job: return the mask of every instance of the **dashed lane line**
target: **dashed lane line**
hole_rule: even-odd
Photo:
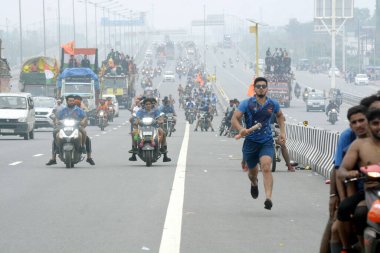
[[[22,163],[22,161],[18,161],[8,164],[11,166],[15,166]]]
[[[36,154],[32,156],[36,157],[39,157],[45,155],[43,154]]]

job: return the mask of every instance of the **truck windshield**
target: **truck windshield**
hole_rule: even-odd
[[[37,97],[33,99],[34,101],[34,103],[35,107],[48,108],[54,108],[55,104],[55,99],[53,98],[37,98]]]
[[[67,94],[74,93],[72,94],[85,93],[92,93],[92,88],[91,84],[85,83],[87,84],[73,83],[66,83],[65,86],[65,93]]]
[[[44,85],[27,85],[24,92],[30,93],[33,96],[54,96],[55,92],[55,86],[47,86],[47,87]]]
[[[0,96],[0,109],[26,109],[27,107],[26,97],[12,96]]]

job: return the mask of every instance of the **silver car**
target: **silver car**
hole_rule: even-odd
[[[312,110],[325,111],[326,106],[325,101],[323,94],[319,93],[315,93],[311,92],[306,102],[306,111],[308,112]]]
[[[49,127],[53,127],[53,121],[51,117],[51,116],[56,105],[56,99],[51,97],[34,97],[33,100],[34,100],[35,112],[35,128]]]

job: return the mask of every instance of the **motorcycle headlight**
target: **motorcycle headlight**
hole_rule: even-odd
[[[104,112],[103,111],[99,113],[99,116],[102,117],[104,116]]]
[[[18,119],[18,122],[26,122],[26,118],[24,117],[22,117]]]
[[[67,125],[67,127],[71,127],[75,126],[75,120],[70,119],[66,119],[63,121],[63,125],[66,127]]]
[[[335,113],[336,113],[336,109],[332,109],[332,112]]]
[[[368,176],[374,178],[380,178],[380,173],[378,172],[368,172]]]
[[[143,118],[142,121],[143,124],[146,125],[151,125],[153,122],[153,118]]]

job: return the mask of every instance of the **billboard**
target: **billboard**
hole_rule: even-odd
[[[332,17],[332,8],[333,0],[314,0],[315,7],[314,10],[315,10],[314,17],[316,19],[331,19]],[[334,0],[336,3],[336,18],[338,19],[342,19],[353,18],[353,14],[354,4],[353,0]]]

